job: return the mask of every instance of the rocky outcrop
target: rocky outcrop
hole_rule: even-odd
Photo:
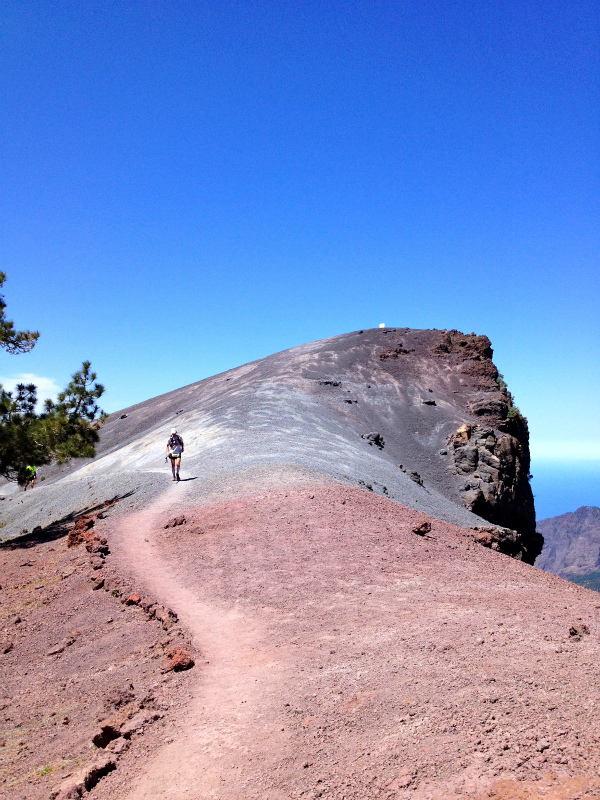
[[[518,532],[519,541],[514,541],[512,536],[499,537],[498,541],[499,549],[532,564],[541,551],[544,537],[536,533],[533,496],[529,483],[529,454],[527,442],[521,443],[516,437],[493,428],[475,423],[466,423],[448,438],[447,444],[452,456],[451,465],[455,474],[465,478],[460,488],[465,506],[485,519],[512,532]]]

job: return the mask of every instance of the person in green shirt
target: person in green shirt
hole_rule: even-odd
[[[26,477],[24,491],[26,491],[30,483],[32,489],[35,483],[36,475],[36,467],[32,466],[26,466],[25,469],[25,479]]]

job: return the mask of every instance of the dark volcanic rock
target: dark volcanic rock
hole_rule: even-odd
[[[394,501],[467,528],[488,523],[516,531],[521,543],[520,556],[533,562],[542,542],[535,532],[533,497],[528,483],[529,457],[527,422],[516,409],[492,359],[492,349],[488,337],[452,331],[387,328],[355,332],[296,347],[152,399],[111,415],[102,427],[95,462],[47,467],[45,483],[3,530],[3,536],[12,536],[45,520],[50,513],[47,495],[62,513],[89,507],[92,490],[111,496],[135,486],[135,504],[151,502],[166,486],[156,478],[157,454],[163,450],[174,421],[187,444],[182,462],[182,478],[200,479],[185,486],[190,502],[244,474],[251,481],[257,471],[305,471],[351,485],[383,492]],[[183,536],[187,528],[176,517],[168,524]],[[170,470],[159,460],[166,482],[170,481]],[[85,469],[80,479],[66,474]]]
[[[461,488],[465,505],[476,514],[498,525],[518,532],[521,545],[518,549],[523,560],[532,563],[541,550],[543,539],[536,533],[534,504],[528,476],[530,460],[527,438],[520,440],[508,433],[471,423],[463,425],[447,439],[453,457],[454,467],[458,475],[469,476]],[[510,551],[515,550],[511,542]]]

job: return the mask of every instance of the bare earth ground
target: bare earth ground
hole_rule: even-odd
[[[109,566],[97,571],[91,568],[89,555],[83,547],[67,548],[66,528],[57,525],[53,530],[1,546],[0,555],[0,798],[48,798],[52,787],[92,763],[97,752],[91,740],[99,728],[98,722],[115,715],[130,717],[147,712],[160,716],[155,726],[162,731],[161,742],[167,729],[164,712],[187,701],[185,683],[191,673],[165,674],[161,671],[167,649],[185,640],[175,623],[166,632],[156,619],[151,620],[138,606],[126,606],[112,593],[100,590],[93,591],[91,582],[101,571],[109,582]],[[137,742],[121,760],[137,759],[147,749],[140,735]]]
[[[2,549],[2,625],[14,648],[0,658],[3,698],[2,799],[42,798],[83,760],[98,757],[89,742],[101,719],[115,712],[109,697],[133,684],[130,716],[142,706],[163,716],[133,734],[116,767],[85,796],[121,800],[176,798],[228,800],[315,798],[365,800],[369,798],[498,798],[502,800],[600,798],[600,722],[597,717],[600,596],[473,543],[473,533],[362,490],[333,483],[256,492],[185,508],[191,490],[184,484],[173,486],[144,511],[98,520],[94,529],[108,538],[111,553],[102,569],[93,571],[83,547],[67,550],[64,538],[21,549]],[[89,589],[93,574],[106,574],[107,587],[119,587],[123,597],[135,590],[175,610],[180,620],[166,631],[137,606],[125,606],[108,591]],[[197,666],[177,675],[160,673],[166,647],[188,641]],[[57,656],[44,653],[76,628],[75,641]],[[433,527],[426,538],[411,531],[426,519]],[[573,626],[587,625],[590,634],[568,635]]]

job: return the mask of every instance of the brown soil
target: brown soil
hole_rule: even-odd
[[[141,513],[97,521],[94,530],[112,550],[101,570],[91,570],[84,545],[68,550],[64,539],[0,553],[10,579],[2,593],[5,630],[19,630],[13,650],[0,657],[7,687],[5,706],[10,744],[4,749],[4,798],[42,798],[80,760],[98,757],[89,744],[101,721],[116,714],[116,737],[108,746],[117,767],[89,791],[89,799],[150,800],[161,797],[232,800],[301,798],[449,800],[455,798],[514,800],[600,798],[600,723],[597,716],[600,599],[596,595],[476,543],[479,532],[462,529],[365,491],[334,484],[258,493],[186,509],[184,486],[176,508],[164,497]],[[184,648],[197,666],[179,673],[161,673]],[[146,710],[163,715],[140,729],[134,721]],[[90,589],[93,572],[105,574],[108,591]],[[43,654],[70,635],[75,641],[54,657]],[[125,711],[109,707],[109,698],[122,691]],[[25,621],[27,632],[9,620],[18,613]],[[54,775],[39,775],[49,764]],[[132,682],[135,700],[126,695]],[[122,741],[132,745],[119,754]]]

